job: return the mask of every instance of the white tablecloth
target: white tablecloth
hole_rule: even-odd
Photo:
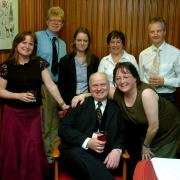
[[[180,180],[180,159],[161,158],[152,158],[151,160],[158,179],[159,180]]]

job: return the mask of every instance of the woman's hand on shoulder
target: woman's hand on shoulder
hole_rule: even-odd
[[[86,97],[91,96],[91,94],[89,93],[85,93],[83,94],[79,94],[81,95],[74,96],[71,102],[71,107],[76,107],[78,103],[82,104],[84,101]]]
[[[111,100],[112,99],[114,98],[114,95],[116,88],[115,86],[110,85],[110,88],[108,96]]]

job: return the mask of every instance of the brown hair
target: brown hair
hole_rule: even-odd
[[[75,40],[77,36],[79,33],[83,33],[87,35],[88,37],[88,46],[86,50],[85,49],[86,57],[86,61],[89,66],[90,62],[90,55],[91,57],[90,49],[90,45],[91,41],[90,34],[87,28],[83,27],[78,27],[80,28],[77,28],[75,32],[73,38],[72,49],[75,53],[76,51],[76,47]]]
[[[30,56],[32,59],[35,55],[37,46],[37,42],[36,37],[34,32],[30,31],[25,31],[18,33],[15,37],[12,44],[12,48],[9,56],[7,60],[13,61],[13,63],[17,64],[18,62],[19,52],[18,54],[17,48],[18,44],[25,40],[26,35],[27,36],[31,36],[34,41],[34,49],[31,55]]]
[[[158,23],[156,22],[160,23],[163,29],[166,30],[166,21],[161,17],[154,17],[149,20],[149,25],[154,23]]]
[[[115,79],[117,71],[119,70],[117,69],[121,69],[122,71],[126,72],[126,70],[130,72],[135,79],[136,79],[137,85],[141,83],[140,77],[136,68],[132,63],[128,62],[121,62],[117,63],[113,72],[113,80],[115,84]]]

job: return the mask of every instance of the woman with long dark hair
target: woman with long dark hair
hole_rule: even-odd
[[[72,52],[69,54],[65,56],[60,60],[59,71],[59,75],[58,86],[60,91],[63,98],[67,104],[71,104],[71,101],[73,97],[82,93],[84,93],[88,92],[88,86],[89,76],[93,73],[97,71],[99,60],[95,55],[91,54],[90,49],[90,42],[91,44],[90,34],[87,28],[83,27],[79,27],[75,32],[73,38],[72,48]]]

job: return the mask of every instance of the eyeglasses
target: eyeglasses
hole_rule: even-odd
[[[129,81],[129,79],[133,76],[131,75],[124,75],[126,76],[118,77],[120,76],[115,77],[115,82],[118,83],[124,81]]]
[[[48,20],[52,23],[58,24],[62,24],[63,22],[63,20],[60,20],[50,19]]]

